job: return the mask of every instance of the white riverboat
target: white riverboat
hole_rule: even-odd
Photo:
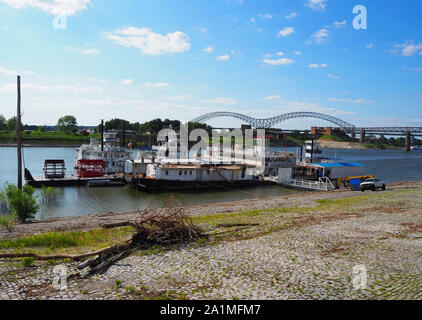
[[[125,173],[125,165],[126,161],[132,159],[132,151],[118,146],[114,146],[109,143],[105,144],[102,151],[101,144],[97,143],[92,139],[90,145],[83,145],[76,149],[75,166],[76,168],[79,160],[103,160],[105,164],[105,173],[108,174]]]

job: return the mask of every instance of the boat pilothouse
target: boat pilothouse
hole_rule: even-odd
[[[96,143],[92,138],[89,145],[83,145],[76,149],[75,168],[77,168],[79,160],[103,160],[105,164],[105,174],[109,174],[124,173],[125,169],[125,162],[132,158],[132,151],[121,147],[112,145],[110,142],[104,145],[104,147],[102,150],[101,144]]]

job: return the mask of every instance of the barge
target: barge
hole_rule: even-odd
[[[229,189],[262,185],[273,185],[277,183],[265,180],[254,174],[254,168],[246,165],[229,165],[181,164],[148,164],[145,175],[140,174],[131,176],[129,183],[137,189],[147,192],[153,193],[160,192],[170,192],[188,190],[194,190],[224,188]]]

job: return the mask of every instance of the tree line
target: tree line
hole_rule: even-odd
[[[158,118],[151,121],[146,122],[142,123],[137,122],[133,123],[126,121],[124,129],[134,131],[139,134],[144,134],[149,132],[152,135],[156,135],[163,129],[171,127],[173,130],[178,131],[180,130],[180,121],[176,120],[171,120],[167,119],[163,120]],[[124,120],[122,119],[116,118],[105,122],[104,127],[105,131],[110,131],[114,130],[119,131],[123,130],[124,124]],[[211,134],[212,127],[202,123],[189,123],[189,131],[200,128],[206,130]],[[101,125],[102,124],[98,125],[98,130],[101,131]]]

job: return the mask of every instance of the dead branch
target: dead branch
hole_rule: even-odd
[[[91,272],[100,272],[105,270],[111,265],[123,257],[134,248],[139,247],[146,248],[156,245],[167,245],[173,243],[180,243],[192,240],[202,236],[200,228],[194,224],[191,218],[185,212],[185,208],[177,206],[177,202],[173,196],[169,196],[166,200],[161,208],[146,210],[138,213],[141,215],[137,221],[126,221],[110,224],[106,224],[101,227],[107,229],[128,226],[133,227],[134,231],[133,237],[124,244],[106,248],[93,252],[77,255],[57,255],[43,256],[31,253],[14,253],[0,254],[0,258],[20,258],[31,257],[37,260],[48,260],[69,259],[77,261],[91,257],[95,257],[79,265],[79,268],[91,267]]]

